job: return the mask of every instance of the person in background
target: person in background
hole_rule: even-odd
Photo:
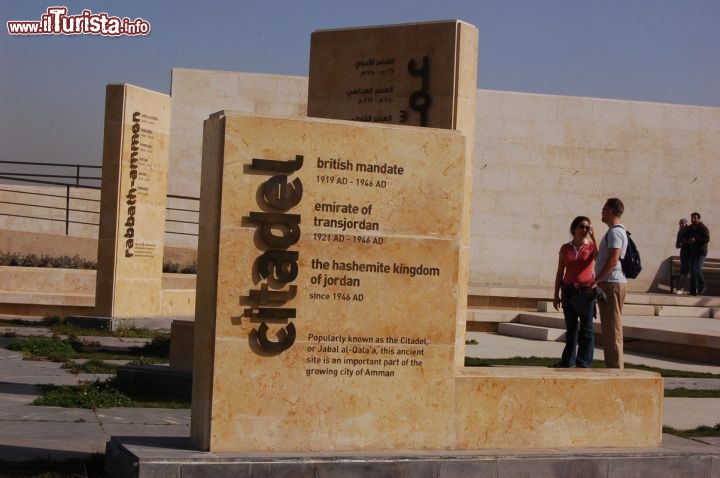
[[[688,228],[689,224],[686,218],[680,218],[678,226],[678,230],[676,238],[676,246],[679,250],[680,266],[680,274],[675,293],[679,295],[684,295],[688,293],[687,290],[689,283],[689,265],[690,243],[687,241],[689,232]]]
[[[607,302],[598,301],[598,307],[600,315],[605,362],[606,367],[624,369],[623,345],[622,312],[626,291],[627,280],[622,270],[620,259],[626,253],[628,242],[625,229],[619,221],[624,211],[624,206],[621,200],[617,198],[608,198],[602,209],[602,221],[608,226],[608,230],[600,242],[595,268],[595,277],[591,286],[592,290],[598,287],[604,292]]]
[[[557,311],[562,304],[566,327],[565,345],[560,362],[553,366],[563,368],[591,368],[594,350],[594,339],[593,320],[595,316],[595,301],[589,298],[585,300],[579,311],[571,304],[570,299],[574,296],[580,294],[587,297],[587,290],[593,281],[595,261],[598,249],[590,219],[585,216],[577,216],[570,225],[571,240],[561,246],[556,274],[553,304]]]
[[[702,270],[703,265],[708,252],[708,245],[710,238],[708,229],[701,221],[701,214],[694,211],[691,215],[691,224],[689,228],[688,238],[688,242],[690,246],[689,260],[690,282],[690,294],[694,296],[697,295],[704,295],[706,292],[704,277]]]

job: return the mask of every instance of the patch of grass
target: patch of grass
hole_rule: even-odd
[[[57,385],[41,385],[42,396],[33,401],[32,405],[45,406],[52,406],[70,408],[84,408],[88,409],[122,407],[132,406],[132,400],[116,388],[114,379],[104,381],[84,382],[77,386]]]
[[[47,327],[54,335],[77,336],[108,336],[128,338],[143,338],[152,339],[159,336],[169,336],[169,333],[147,328],[135,327],[120,327],[112,331],[106,329],[82,327],[66,323],[65,319],[53,316],[38,320],[14,319],[0,318],[0,324],[16,327]]]
[[[530,356],[532,357],[518,357],[494,359],[489,359],[466,357],[465,360],[465,366],[472,367],[510,366],[544,367],[550,367],[559,361],[559,358]],[[602,362],[595,361],[592,367],[600,367]]]
[[[56,256],[28,254],[13,253],[0,253],[0,266],[44,267],[49,268],[82,269],[96,269],[96,262],[94,261],[83,259],[79,255],[71,256],[64,255]]]
[[[131,347],[126,351],[110,351],[97,347],[93,350],[84,350],[89,345],[72,338],[64,339],[54,338],[43,338],[33,337],[14,341],[7,347],[11,350],[22,352],[25,359],[30,360],[43,360],[59,362],[63,362],[74,359],[121,360],[139,359],[144,360],[148,363],[167,363],[169,356],[170,339],[168,334],[158,335],[150,342],[141,347]]]
[[[118,365],[107,363],[102,360],[95,359],[91,359],[86,362],[81,363],[70,361],[65,362],[61,368],[69,370],[73,374],[85,373],[96,374],[116,374]]]
[[[465,343],[467,345],[477,345],[478,343],[479,342],[475,339],[470,339],[472,340],[466,340]]]
[[[24,340],[17,340],[10,343],[8,347],[10,350],[22,352],[24,359],[33,360],[65,361],[76,354],[71,342],[66,340],[39,338],[32,337]]]
[[[133,360],[128,361],[125,365],[132,366],[154,365],[158,364],[167,363],[167,360],[162,358],[146,357],[140,357]]]
[[[147,394],[142,391],[130,392],[119,391],[115,378],[102,381],[84,382],[77,386],[61,385],[41,385],[42,396],[33,401],[31,405],[44,406],[51,406],[69,408],[83,408],[90,409],[119,407],[138,408],[190,409],[191,405],[189,401],[172,398],[159,397]]]
[[[677,388],[673,389],[666,389],[664,395],[666,397],[696,398],[720,398],[720,390],[712,390]]]
[[[131,338],[140,338],[155,339],[159,337],[169,337],[169,333],[165,332],[160,332],[156,330],[145,328],[141,328],[133,326],[129,327],[120,327],[113,331],[111,335],[116,337]]]
[[[465,357],[465,366],[470,367],[509,366],[544,367],[550,367],[560,360],[556,357],[516,357],[509,358],[489,359],[481,358]],[[635,369],[649,371],[658,373],[664,377],[703,378],[720,378],[720,374],[716,374],[703,372],[693,372],[663,369],[654,367],[625,363],[625,367],[629,369]],[[593,368],[604,368],[604,362],[596,359],[593,363]]]
[[[167,261],[163,263],[163,272],[166,273],[197,274],[197,263],[193,262],[189,264],[182,264],[171,261]]]
[[[712,427],[706,426],[701,426],[697,428],[688,430],[678,430],[674,428],[670,427],[663,426],[663,433],[671,434],[677,436],[685,438],[704,437],[715,437],[720,436],[720,423],[719,423]]]
[[[659,373],[664,377],[683,378],[720,378],[720,374],[716,374],[703,372],[696,372],[664,369],[642,365],[632,364],[625,363],[625,367]]]
[[[133,398],[133,407],[140,408],[155,408],[178,409],[191,409],[191,401],[176,400],[160,399],[144,398]]]
[[[98,478],[104,476],[105,460],[104,454],[97,453],[84,460],[74,459],[61,461],[35,460],[24,462],[0,462],[0,477],[28,477],[56,478],[77,477]]]

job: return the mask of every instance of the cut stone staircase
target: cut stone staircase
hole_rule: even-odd
[[[715,297],[689,298],[652,294],[629,294],[629,300],[623,307],[623,331],[626,348],[680,358],[720,363],[720,298]],[[468,317],[468,330],[480,330],[472,322],[493,321],[498,335],[545,341],[565,341],[565,324],[562,312],[555,311],[551,301],[539,300],[537,304],[537,311],[471,310]],[[601,337],[600,319],[594,322],[595,333]]]
[[[516,313],[515,317],[510,321],[498,323],[498,334],[536,340],[557,341],[565,341],[564,332],[565,326],[563,314],[555,310],[551,301],[538,301],[538,313]],[[720,317],[720,308],[700,306],[677,306],[634,304],[630,303],[623,306],[623,316],[628,318],[633,317],[701,318],[713,318],[716,314]],[[599,319],[595,323],[595,333],[601,333]]]

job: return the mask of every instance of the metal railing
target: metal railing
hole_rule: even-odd
[[[56,163],[8,161],[0,160],[0,216],[31,220],[65,223],[65,235],[69,235],[72,224],[99,228],[100,203],[99,194],[102,181],[102,166]],[[186,236],[197,236],[199,217],[199,198],[190,196],[168,195],[165,233]],[[97,190],[96,197],[82,196],[80,190]],[[45,186],[64,189],[64,195],[53,189],[45,191],[39,190]],[[175,225],[179,225],[187,230],[173,230]],[[13,188],[12,185],[23,185],[27,188]],[[37,190],[30,189],[34,186],[41,188]],[[64,213],[53,214],[54,210]]]

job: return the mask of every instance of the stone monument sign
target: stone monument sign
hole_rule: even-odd
[[[409,125],[461,130],[469,137],[474,123],[476,88],[478,31],[474,26],[458,20],[423,23],[316,31],[312,32],[308,94],[308,116],[379,123]]]
[[[467,198],[465,137],[456,131],[318,119],[271,118],[220,112],[205,122],[200,218],[201,238],[199,250],[191,436],[196,447],[214,452],[312,452],[611,446],[657,446],[661,440],[662,380],[657,374],[631,371],[575,371],[554,369],[470,369],[463,366],[467,292],[466,263],[461,258],[467,239],[460,228]]]
[[[116,318],[137,318],[156,317],[161,315],[162,264],[166,209],[169,129],[170,123],[170,96],[127,84],[107,85],[106,96],[100,224],[98,246],[98,261],[95,315]]]
[[[465,137],[454,131],[313,120],[267,118],[218,113],[206,122],[201,195],[201,232],[196,320],[192,437],[198,446],[215,451],[277,451],[446,447],[451,423],[452,374],[458,329],[464,329],[466,293],[465,283],[459,283],[461,238],[459,224],[464,199]]]

